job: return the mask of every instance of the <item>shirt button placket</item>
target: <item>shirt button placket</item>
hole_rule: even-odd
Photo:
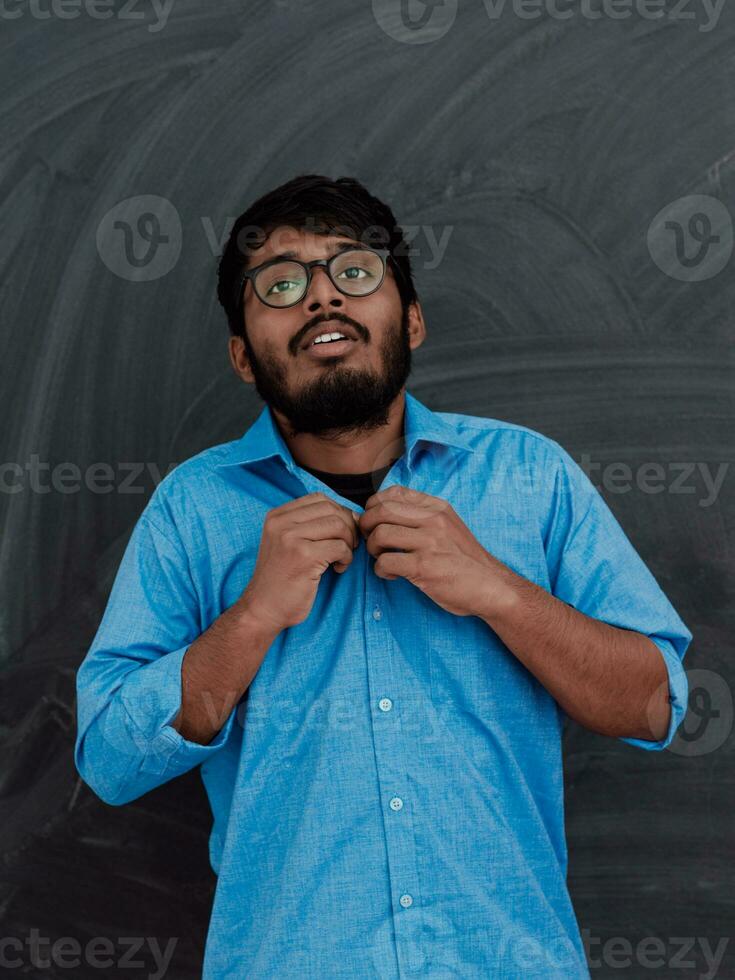
[[[414,974],[427,964],[421,939],[422,931],[421,923],[416,848],[411,802],[395,792],[407,786],[410,768],[411,746],[407,743],[401,726],[400,709],[403,678],[395,671],[400,662],[393,653],[394,642],[384,610],[375,598],[368,595],[366,604],[367,616],[366,634],[368,681],[372,700],[378,709],[373,714],[373,736],[381,797],[387,801],[384,812],[384,827],[389,863],[390,884],[394,905],[394,930],[402,972]]]

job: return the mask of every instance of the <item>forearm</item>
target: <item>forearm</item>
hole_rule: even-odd
[[[494,597],[490,608],[481,616],[514,654],[553,696],[568,715],[585,727],[604,735],[637,738],[658,741],[664,737],[668,729],[671,708],[668,698],[668,675],[661,652],[649,638],[637,632],[618,628],[587,616],[503,565],[494,575],[494,582],[489,591]]]
[[[184,738],[204,745],[209,744],[228,718],[229,713],[245,692],[256,674],[264,657],[279,631],[257,618],[244,596],[218,617],[188,648],[182,662],[182,706],[172,725]]]

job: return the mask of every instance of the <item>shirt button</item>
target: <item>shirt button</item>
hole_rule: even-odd
[[[399,900],[401,905],[405,908],[407,908],[411,906],[413,902],[413,897],[409,894],[403,894]]]
[[[390,806],[394,811],[400,810],[403,806],[403,802],[399,797],[395,797],[390,800]]]
[[[379,704],[380,710],[386,712],[391,710],[393,702],[390,698],[386,697],[380,699]]]
[[[381,608],[376,607],[373,612],[373,618],[376,620],[380,620],[382,617],[382,613],[380,609]]]

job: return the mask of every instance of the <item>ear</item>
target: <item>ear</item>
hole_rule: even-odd
[[[247,353],[245,347],[244,341],[242,337],[231,335],[228,341],[228,348],[230,360],[235,371],[242,380],[247,383],[254,383],[254,378]]]
[[[411,350],[418,348],[426,338],[426,328],[420,303],[417,299],[409,305],[408,312],[408,321],[409,343]]]

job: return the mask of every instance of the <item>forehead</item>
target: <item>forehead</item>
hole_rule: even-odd
[[[362,242],[348,236],[335,233],[319,234],[303,229],[299,229],[288,226],[279,226],[268,235],[262,247],[247,249],[250,266],[265,262],[276,256],[305,259],[318,258],[326,258],[349,245],[359,246]]]

